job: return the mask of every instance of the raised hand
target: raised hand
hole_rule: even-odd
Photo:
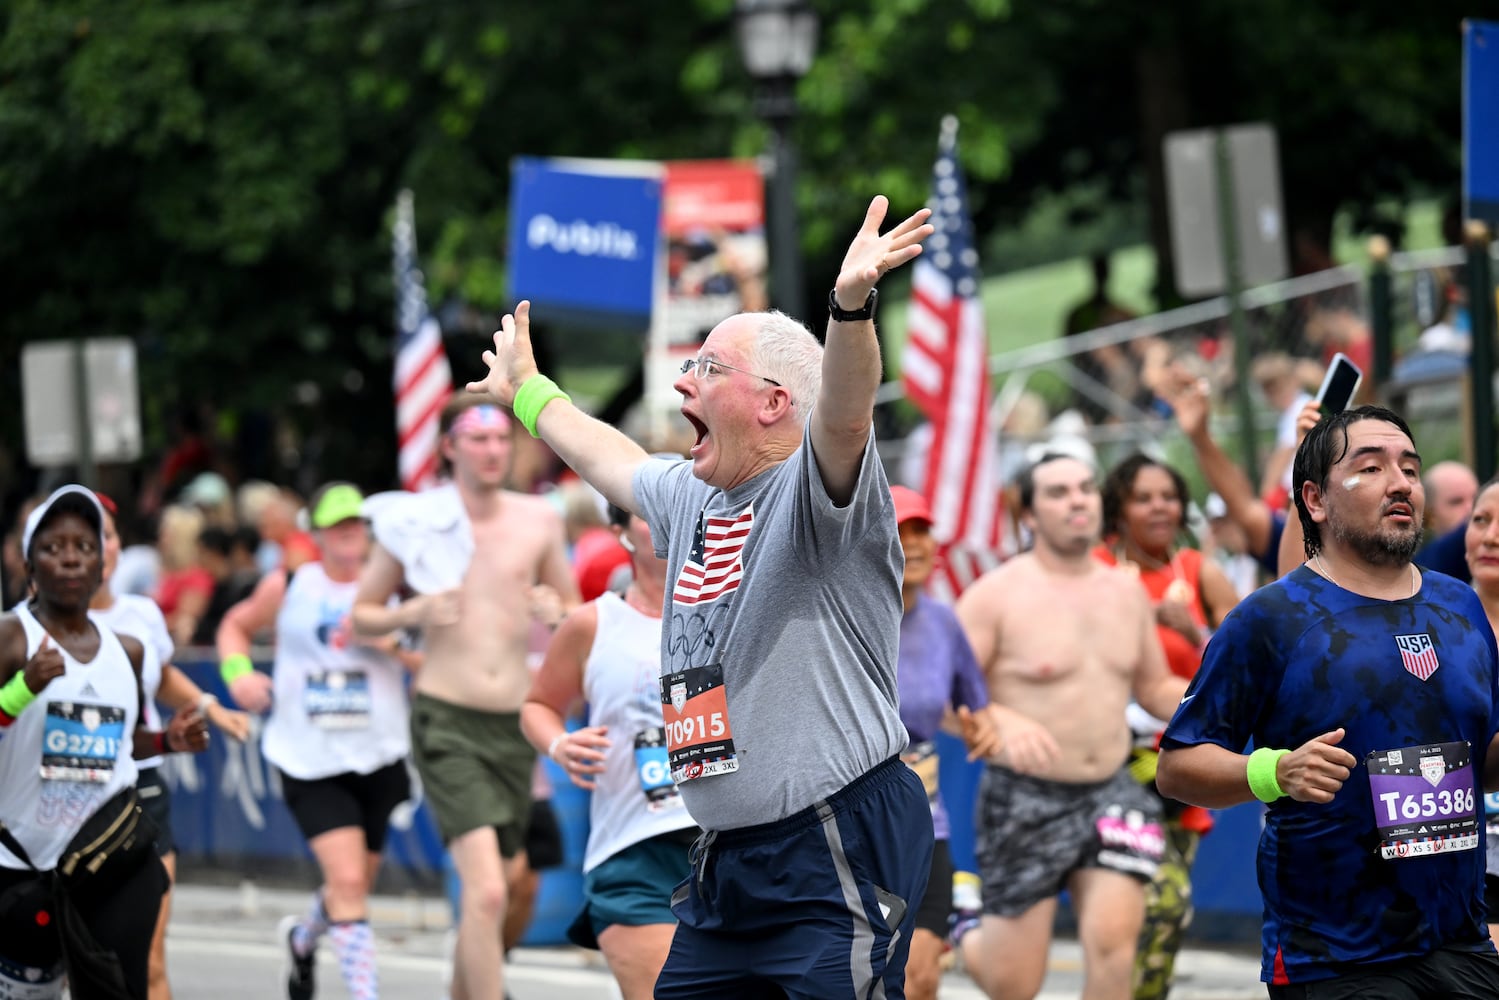
[[[1313,427],[1320,421],[1322,416],[1320,406],[1314,399],[1304,404],[1298,415],[1296,425],[1296,438],[1298,446],[1302,442]]]
[[[871,202],[863,224],[850,245],[835,283],[835,291],[840,307],[855,311],[863,306],[871,290],[885,274],[918,256],[922,251],[921,242],[934,232],[934,227],[925,221],[932,213],[928,208],[922,208],[883,235],[879,231],[889,207],[888,198],[878,194]]]
[[[470,392],[486,392],[496,397],[508,406],[513,404],[515,393],[524,382],[537,372],[530,339],[529,318],[530,302],[524,299],[517,305],[513,314],[506,314],[501,320],[501,329],[493,335],[494,350],[483,352],[482,359],[489,372],[481,381],[468,382],[466,389]]]
[[[1182,431],[1190,438],[1207,433],[1210,404],[1210,387],[1207,380],[1182,372],[1173,372],[1171,379],[1171,388],[1165,396]]]
[[[1320,803],[1330,802],[1350,775],[1357,762],[1354,756],[1339,746],[1346,733],[1345,729],[1339,728],[1310,740],[1298,748],[1280,758],[1277,763],[1277,781],[1282,791],[1289,797],[1298,801]]]
[[[44,635],[42,642],[37,651],[25,664],[22,671],[26,686],[34,694],[39,694],[49,685],[52,680],[63,675],[66,668],[61,652],[51,644],[50,636]]]

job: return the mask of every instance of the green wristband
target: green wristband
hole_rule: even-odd
[[[1285,793],[1278,783],[1277,772],[1278,760],[1292,751],[1285,749],[1258,748],[1249,757],[1246,770],[1246,774],[1249,786],[1256,798],[1266,803],[1271,803],[1283,797]]]
[[[538,437],[537,422],[542,411],[547,404],[556,399],[570,400],[570,396],[559,388],[553,380],[545,376],[538,374],[530,377],[521,385],[514,398],[512,408],[516,417],[533,437]]]
[[[36,694],[30,690],[25,681],[23,672],[17,672],[0,690],[0,711],[13,719],[17,718],[25,708],[35,700]]]
[[[225,658],[220,664],[220,676],[226,684],[231,684],[239,678],[253,673],[255,669],[251,660],[247,654],[235,654]]]

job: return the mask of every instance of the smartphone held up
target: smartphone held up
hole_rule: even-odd
[[[1317,395],[1316,400],[1323,414],[1328,415],[1340,412],[1348,408],[1355,396],[1361,383],[1363,372],[1347,356],[1340,352],[1333,357]]]

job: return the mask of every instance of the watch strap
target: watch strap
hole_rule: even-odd
[[[830,290],[828,297],[828,305],[830,317],[834,320],[840,322],[847,322],[860,321],[872,319],[877,301],[878,293],[876,288],[871,288],[868,297],[861,308],[854,310],[846,310],[840,307],[836,295],[836,288]]]

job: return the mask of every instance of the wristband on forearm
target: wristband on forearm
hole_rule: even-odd
[[[521,385],[514,398],[512,408],[516,417],[533,437],[538,437],[537,422],[544,407],[556,398],[570,401],[570,396],[558,387],[553,380],[539,373],[530,377]]]
[[[35,700],[36,696],[25,683],[24,672],[17,672],[0,690],[0,714],[4,714],[0,724],[7,725],[19,716],[21,712]]]
[[[226,684],[231,684],[239,678],[254,672],[254,666],[247,654],[233,654],[222,661],[220,667],[221,677]]]
[[[566,731],[556,735],[550,743],[547,752],[547,757],[556,762],[556,749],[567,735]]]
[[[1252,793],[1262,802],[1271,803],[1285,796],[1284,792],[1278,782],[1277,768],[1280,758],[1290,753],[1288,749],[1262,748],[1257,749],[1249,756],[1246,771],[1247,780]]]
[[[152,733],[152,748],[155,754],[163,754],[172,752],[167,740],[167,732],[165,730]]]

